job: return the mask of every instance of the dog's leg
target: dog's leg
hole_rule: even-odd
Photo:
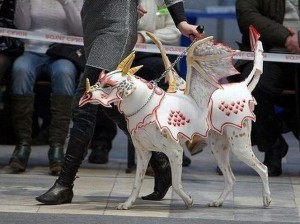
[[[211,147],[212,152],[215,158],[217,163],[223,174],[224,179],[225,183],[224,185],[224,189],[219,198],[209,203],[208,205],[212,207],[217,207],[222,206],[223,203],[225,199],[233,187],[235,182],[235,178],[230,165],[229,160],[229,156],[230,146],[226,136],[225,135],[221,135],[215,132],[211,131],[210,133]]]
[[[133,144],[134,144],[137,155],[137,163],[135,180],[133,189],[130,195],[127,200],[123,203],[120,203],[117,207],[118,210],[126,210],[130,209],[138,196],[139,193],[141,188],[142,184],[146,171],[151,155],[151,152],[140,147],[139,146],[133,139]]]
[[[182,184],[182,164],[183,150],[182,146],[179,145],[181,144],[177,144],[172,140],[171,139],[168,145],[168,149],[166,150],[166,154],[170,162],[172,175],[172,187],[175,192],[182,198],[188,208],[189,208],[193,205],[193,201],[191,197],[185,192],[183,187]]]
[[[183,152],[183,148],[180,144],[175,142],[170,136],[161,132],[156,131],[152,133],[156,133],[152,137],[155,141],[152,142],[155,148],[157,149],[168,157],[170,163],[172,176],[172,187],[175,192],[182,198],[185,203],[187,207],[191,207],[193,203],[193,201],[191,197],[184,191],[181,178],[182,178],[182,164]]]
[[[259,161],[255,155],[252,150],[250,134],[251,134],[251,121],[247,120],[246,120],[243,125],[242,129],[240,130],[236,129],[233,127],[228,127],[227,132],[227,133],[231,133],[233,138],[229,138],[229,140],[232,146],[232,151],[238,158],[256,171],[260,176],[262,180],[263,186],[263,203],[265,207],[269,206],[271,202],[271,196],[269,187],[268,176],[268,172],[267,168],[263,163]]]

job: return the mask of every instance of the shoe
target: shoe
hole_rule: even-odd
[[[187,143],[185,143],[187,147],[187,148],[191,154],[191,155],[195,155],[203,151],[203,150],[207,145],[206,141],[201,137],[197,135],[193,137],[192,142],[188,141],[185,142]]]
[[[166,176],[158,175],[155,179],[155,185],[154,190],[151,194],[144,196],[140,197],[143,199],[141,200],[146,200],[157,201],[162,200],[167,193],[170,187],[172,186],[171,171],[168,171],[168,173]]]
[[[172,184],[172,180],[171,169],[169,162],[167,158],[163,153],[153,152],[152,156],[150,160],[150,164],[153,169],[154,173],[154,191],[150,194],[142,197],[143,200],[148,200],[157,201],[162,200],[168,191]]]
[[[190,166],[191,162],[191,159],[186,156],[184,152],[183,154],[182,166],[184,167],[186,167]]]
[[[48,153],[49,164],[50,174],[54,175],[58,175],[61,171],[63,166],[64,160],[64,149],[62,144],[57,143],[51,145],[49,150]]]
[[[89,163],[100,164],[104,164],[108,163],[109,153],[110,149],[107,148],[105,144],[102,144],[94,148],[92,148],[92,150],[90,154],[88,159]]]
[[[73,194],[73,185],[70,187],[66,187],[61,185],[56,181],[54,185],[45,193],[35,198],[38,202],[48,205],[57,205],[66,203],[70,203],[72,202]]]
[[[163,199],[168,190],[164,193],[164,192],[155,191],[148,195],[144,196],[142,196],[142,200],[148,200],[155,201],[159,201]]]
[[[17,145],[10,159],[9,164],[10,168],[15,172],[24,172],[26,169],[29,158],[31,152],[31,148],[30,145],[26,145],[20,144],[21,145]]]

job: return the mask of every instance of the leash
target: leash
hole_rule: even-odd
[[[171,65],[171,66],[164,71],[159,78],[155,79],[149,82],[152,83],[152,84],[160,82],[162,79],[166,77],[168,72],[174,69],[174,67],[186,54],[191,47],[198,39],[192,34],[190,34],[189,37],[194,37],[194,38],[190,45],[186,48],[185,49],[180,55],[178,55],[174,62]],[[204,26],[202,25],[198,25],[196,29],[198,32],[199,33],[203,33],[204,31]]]
[[[192,34],[189,35],[189,36],[194,38],[190,45],[180,54],[170,66],[170,67],[165,70],[161,75],[160,77],[154,80],[149,81],[153,86],[153,91],[152,93],[146,101],[139,109],[134,112],[130,114],[126,115],[126,117],[131,117],[135,115],[139,112],[149,103],[153,96],[155,91],[156,86],[157,88],[157,83],[161,81],[162,79],[166,77],[167,73],[172,70],[173,70],[174,66],[184,57],[190,48],[198,39]],[[195,29],[200,33],[203,33],[204,31],[204,26],[200,25]]]

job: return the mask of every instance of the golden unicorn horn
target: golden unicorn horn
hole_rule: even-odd
[[[86,92],[90,92],[91,89],[89,80],[90,79],[86,78]]]
[[[141,66],[138,66],[131,68],[128,72],[129,75],[133,75],[134,74],[140,69],[144,66],[143,65],[139,65]]]
[[[122,72],[122,76],[125,76],[128,72],[131,66],[135,56],[135,52],[134,51],[129,55],[118,65],[117,70],[121,70]]]

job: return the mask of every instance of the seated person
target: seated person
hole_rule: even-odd
[[[61,171],[64,158],[64,145],[69,129],[71,110],[71,106],[76,86],[76,80],[80,72],[72,62],[66,59],[61,59],[48,56],[46,52],[51,43],[34,40],[25,40],[25,52],[17,58],[12,67],[11,78],[11,105],[12,115],[16,136],[16,147],[10,159],[9,164],[13,171],[18,172],[25,171],[31,150],[32,138],[32,123],[35,80],[42,74],[47,74],[51,81],[52,92],[51,97],[51,120],[49,132],[49,143],[50,147],[48,152],[49,166],[51,174],[56,174]],[[17,0],[14,23],[18,29],[33,31],[47,32],[66,35],[82,36],[82,29],[80,12],[83,2],[82,0]]]
[[[15,28],[14,22],[15,2],[15,1],[4,0],[0,2],[0,27],[9,28]],[[0,84],[4,77],[8,72],[14,59],[22,52],[17,51],[13,49],[11,50],[3,50],[2,46],[1,45],[0,60]]]
[[[253,122],[252,133],[253,144],[257,145],[259,151],[265,152],[264,164],[268,167],[269,176],[280,176],[282,172],[282,166],[281,161],[288,151],[288,145],[283,137],[280,123],[273,107],[278,106],[283,107],[288,115],[287,117],[291,120],[296,119],[295,99],[295,95],[283,95],[283,89],[295,89],[295,64],[275,62],[266,62],[264,64],[264,70],[256,87],[252,93],[257,102],[254,112],[256,116],[256,122]],[[246,51],[250,51],[249,34],[249,26],[253,25],[261,35],[260,40],[262,41],[265,52],[286,53],[300,53],[298,30],[300,30],[299,15],[299,4],[297,0],[236,0],[236,6],[237,20],[242,36],[242,41],[240,45],[240,50]],[[236,65],[237,69],[242,73],[239,76],[233,77],[229,81],[240,81],[245,79],[252,69],[253,65],[252,61],[238,61]],[[294,133],[298,133],[295,126],[290,126]]]
[[[0,86],[1,92],[0,99],[0,103],[2,106],[0,112],[0,144],[14,144],[14,134],[13,129],[11,125],[11,118],[9,106],[9,101],[7,96],[8,94],[8,82],[11,66],[16,57],[20,55],[23,51],[22,41],[20,39],[20,47],[16,46],[13,48],[5,48],[10,46],[5,44],[7,40],[13,39],[10,37],[4,37],[4,36],[0,38],[1,51],[0,54]],[[15,1],[8,0],[4,0],[0,2],[0,27],[9,28],[15,28],[13,21],[14,19]]]

